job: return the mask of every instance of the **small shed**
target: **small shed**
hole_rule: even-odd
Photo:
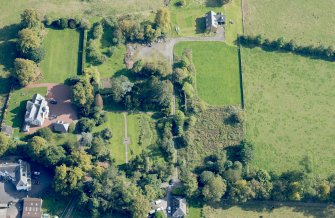
[[[54,123],[53,124],[53,129],[55,132],[64,133],[68,132],[69,126],[71,124],[67,123],[66,123],[62,121],[58,121]]]
[[[8,136],[8,137],[12,136],[13,132],[13,128],[11,126],[3,125],[1,128],[1,132]]]

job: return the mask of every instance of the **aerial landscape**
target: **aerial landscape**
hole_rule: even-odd
[[[0,0],[0,218],[121,218],[125,217],[176,218],[198,218],[335,217],[335,29],[331,26],[335,21],[335,0],[137,0]]]

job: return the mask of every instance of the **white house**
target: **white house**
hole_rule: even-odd
[[[23,131],[27,132],[28,131],[29,131],[30,126],[42,126],[46,118],[47,119],[49,115],[49,110],[48,103],[43,96],[39,94],[35,94],[32,100],[27,102],[26,107],[26,111],[25,115]]]
[[[30,191],[31,189],[31,176],[30,167],[29,163],[19,160],[19,162],[17,163],[12,163],[0,164],[0,176],[11,181],[15,186],[18,191],[24,190],[25,191]]]

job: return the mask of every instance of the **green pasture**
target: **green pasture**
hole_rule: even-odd
[[[261,168],[277,172],[282,172],[295,169],[303,169],[302,160],[308,157],[312,162],[313,173],[325,176],[334,173],[333,167],[335,163],[335,137],[334,133],[335,125],[334,119],[335,115],[335,79],[334,75],[335,63],[307,58],[287,53],[266,52],[259,49],[244,49],[242,54],[243,60],[243,68],[246,116],[246,130],[247,138],[255,143],[255,158],[252,164],[257,168]]]
[[[44,41],[46,51],[46,55],[44,59],[41,63],[41,68],[43,72],[43,77],[41,82],[62,83],[68,78],[77,75],[78,71],[78,62],[80,58],[79,47],[80,34],[77,31],[69,29],[61,30],[47,29],[47,34]]]
[[[193,60],[196,70],[196,87],[199,97],[211,105],[241,105],[241,96],[239,72],[238,55],[237,47],[228,45],[222,42],[180,42],[175,47],[175,54],[180,55],[185,48],[189,48],[192,50]]]
[[[320,0],[316,1],[310,0],[280,0],[244,0],[244,22],[246,34],[254,35],[261,34],[268,38],[275,39],[283,36],[287,41],[294,39],[299,44],[311,45],[310,44],[330,46],[335,44],[335,28],[332,28],[330,24],[335,23],[335,4],[333,0]]]

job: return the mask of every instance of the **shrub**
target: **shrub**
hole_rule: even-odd
[[[77,26],[77,24],[75,20],[73,19],[69,19],[68,22],[68,27],[72,29],[75,29]]]
[[[81,19],[80,24],[80,28],[87,30],[91,28],[91,26],[90,22],[86,19],[82,18],[84,19]]]
[[[87,132],[91,132],[93,128],[95,125],[95,121],[87,118],[82,118],[77,122],[76,127],[76,132],[78,133]]]
[[[67,28],[68,26],[68,19],[66,18],[63,18],[59,19],[59,27],[63,29]]]
[[[181,1],[178,1],[174,4],[178,7],[182,7],[186,6],[186,0],[179,0]]]
[[[34,134],[37,136],[39,136],[48,141],[50,141],[52,138],[53,133],[52,132],[50,128],[46,127],[41,129],[40,129]]]

